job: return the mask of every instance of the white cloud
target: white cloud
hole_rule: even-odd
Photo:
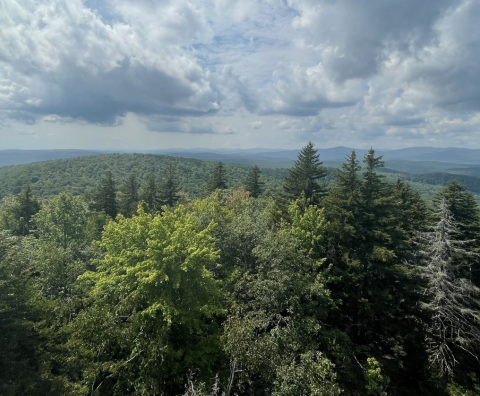
[[[248,124],[251,128],[256,129],[260,129],[262,127],[263,123],[262,121],[253,121]]]
[[[4,0],[0,20],[0,128],[3,137],[13,125],[26,124],[32,129],[61,124],[65,129],[90,128],[94,125],[115,126],[126,133],[120,126],[128,114],[135,114],[137,121],[178,145],[173,134],[188,135],[194,143],[203,146],[229,144],[257,146],[273,144],[286,147],[312,139],[330,145],[402,145],[438,143],[479,146],[477,116],[480,111],[480,2],[473,0],[410,0],[387,2],[380,0],[361,2],[354,0],[270,0],[261,2],[253,0],[167,0],[163,1],[147,0]],[[136,129],[129,131],[134,143]]]

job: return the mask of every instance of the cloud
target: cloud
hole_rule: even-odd
[[[260,129],[262,127],[263,123],[262,121],[253,121],[248,124],[251,128],[256,129]]]
[[[210,142],[230,144],[238,138],[238,145],[291,145],[309,138],[331,144],[410,144],[414,142],[457,142],[464,145],[478,144],[478,114],[480,110],[480,2],[472,0],[406,0],[402,1],[310,0],[263,1],[247,0],[67,0],[5,0],[0,18],[0,127],[7,130],[18,123],[34,128],[44,122],[89,128],[91,124],[121,128],[127,114],[133,114],[152,131],[194,135],[197,143],[207,147]],[[262,133],[251,133],[261,127]]]
[[[202,13],[187,1],[163,2],[140,1],[136,2],[118,1],[115,9],[119,19],[105,23],[96,11],[88,8],[80,0],[56,0],[50,4],[6,1],[6,12],[0,18],[0,74],[3,78],[2,91],[9,87],[8,95],[1,97],[1,106],[5,109],[13,109],[38,117],[49,114],[78,119],[100,124],[114,124],[129,111],[144,114],[162,114],[195,115],[208,114],[219,110],[222,94],[211,84],[209,72],[190,51],[182,46],[210,38],[208,25]]]
[[[227,135],[236,134],[236,131],[232,127],[228,126],[220,127],[210,121],[199,119],[195,117],[187,117],[152,115],[142,117],[142,121],[146,124],[149,130],[162,133],[177,133],[197,135]]]
[[[288,66],[280,64],[274,72],[271,84],[264,90],[263,95],[264,99],[259,110],[259,114],[284,114],[294,116],[309,116],[318,115],[321,110],[325,108],[333,108],[351,106],[358,102],[362,96],[362,87],[359,81],[352,80],[339,84],[327,77],[321,64],[304,69],[302,67],[295,65]]]

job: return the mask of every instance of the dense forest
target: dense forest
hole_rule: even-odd
[[[407,183],[384,176],[384,163],[373,149],[360,159],[353,150],[338,171],[325,169],[312,142],[301,150],[293,167],[286,171],[235,167],[218,163],[144,155],[97,156],[3,168],[0,177],[0,332],[0,395],[89,395],[242,396],[429,395],[471,396],[480,394],[480,239],[480,211],[472,194],[456,180],[439,190],[428,204]]]
[[[115,177],[119,182],[133,172],[139,181],[146,180],[151,174],[162,175],[171,165],[175,168],[183,191],[193,197],[199,197],[204,193],[209,177],[215,166],[214,162],[194,159],[148,154],[101,154],[103,155],[88,156],[59,160],[41,162],[0,168],[0,198],[13,194],[17,194],[29,186],[40,197],[51,197],[62,192],[70,192],[74,195],[80,195],[95,188],[99,180],[109,170],[115,173]],[[284,169],[263,169],[263,176],[266,192],[274,192],[281,184],[288,171]],[[225,164],[229,187],[240,187],[243,181],[248,174],[250,167],[237,165]]]

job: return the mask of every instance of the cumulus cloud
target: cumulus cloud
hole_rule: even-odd
[[[473,0],[372,0],[364,3],[354,0],[289,0],[283,1],[227,0],[35,0],[4,0],[0,20],[0,127],[8,126],[8,120],[34,126],[39,122],[78,124],[120,125],[126,114],[133,113],[152,131],[206,136],[239,135],[249,138],[238,141],[256,145],[269,144],[276,131],[291,138],[277,144],[291,145],[292,139],[300,142],[310,139],[332,143],[400,143],[421,139],[425,142],[464,142],[478,138],[480,103],[480,2]],[[253,134],[251,130],[260,128],[263,134]]]
[[[119,1],[116,8],[120,19],[108,24],[98,16],[96,10],[89,9],[79,0],[56,0],[48,3],[6,1],[6,12],[0,16],[0,73],[8,82],[2,84],[2,89],[6,85],[9,90],[8,94],[1,97],[1,106],[5,109],[12,109],[33,115],[55,114],[61,117],[72,117],[94,123],[111,124],[130,111],[142,114],[174,114],[199,115],[218,111],[222,94],[211,85],[209,71],[188,51],[180,46],[209,38],[208,27],[202,13],[187,1],[161,2],[140,1],[136,2]]]

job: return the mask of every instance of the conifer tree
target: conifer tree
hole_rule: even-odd
[[[260,180],[260,176],[261,172],[260,168],[256,164],[249,173],[246,178],[244,182],[244,186],[247,191],[249,191],[252,197],[257,198],[262,194],[264,182]]]
[[[115,182],[112,174],[109,170],[105,176],[102,180],[98,189],[95,199],[95,209],[99,211],[103,211],[112,218],[115,218],[118,212],[117,202],[116,195]]]
[[[419,269],[421,273],[428,283],[427,290],[428,299],[424,306],[430,313],[432,320],[430,324],[428,343],[430,363],[443,374],[452,375],[455,371],[456,364],[476,355],[480,347],[480,289],[472,284],[470,280],[458,276],[458,265],[454,257],[462,256],[473,257],[472,252],[464,248],[466,242],[459,239],[458,225],[448,207],[447,199],[443,198],[438,204],[438,208],[435,214],[438,220],[430,230],[421,234],[425,247],[423,252],[424,264]]]
[[[135,175],[131,173],[124,182],[121,188],[119,196],[119,209],[120,213],[126,217],[130,217],[136,212],[139,200],[139,189],[140,185]]]
[[[153,174],[150,174],[144,184],[141,191],[140,195],[140,199],[144,204],[145,208],[148,213],[154,213],[160,209],[161,205],[156,178]]]
[[[477,204],[472,194],[468,193],[464,186],[453,180],[435,196],[434,202],[438,207],[444,199],[448,208],[457,224],[459,233],[458,239],[465,242],[465,248],[480,254],[480,212]],[[472,280],[476,286],[480,287],[480,256],[475,256],[468,260],[468,265],[460,262],[462,258],[457,258],[457,263],[460,269],[462,276]]]
[[[411,355],[407,365],[403,352],[409,343],[416,345],[416,349],[422,351],[423,334],[420,330],[413,336],[410,329],[417,328],[418,317],[421,313],[418,307],[418,293],[415,285],[419,282],[403,263],[412,256],[414,246],[406,231],[401,228],[399,220],[402,216],[403,207],[399,204],[391,186],[384,182],[377,169],[384,165],[380,157],[376,157],[373,149],[364,158],[365,170],[361,177],[359,173],[360,167],[353,151],[340,171],[336,173],[336,185],[324,200],[326,218],[328,222],[326,239],[328,263],[332,265],[332,276],[340,280],[330,286],[333,299],[343,303],[332,313],[329,322],[346,333],[355,346],[377,360],[383,367],[392,382],[398,383],[402,375],[420,375],[423,361],[421,355]],[[391,362],[383,358],[386,354],[394,357]],[[399,369],[399,364],[404,366],[409,373]],[[357,369],[354,365],[347,370],[353,372]]]
[[[15,197],[15,201],[14,214],[16,220],[17,220],[15,229],[11,230],[17,235],[22,235],[24,236],[29,234],[33,227],[32,222],[32,216],[36,214],[40,209],[40,204],[36,198],[32,193],[30,186],[29,186]]]
[[[179,198],[179,193],[181,189],[178,180],[178,176],[175,170],[170,164],[159,186],[159,197],[162,205],[173,206],[175,205]]]
[[[313,203],[318,203],[319,199],[326,194],[326,188],[318,183],[318,180],[324,178],[327,173],[325,168],[323,167],[313,143],[309,142],[300,152],[293,168],[290,170],[283,187],[283,195],[289,200],[295,200],[303,195]]]
[[[208,181],[206,190],[210,193],[218,189],[227,189],[227,183],[226,170],[222,162],[218,162],[215,166],[213,172],[209,181]]]

